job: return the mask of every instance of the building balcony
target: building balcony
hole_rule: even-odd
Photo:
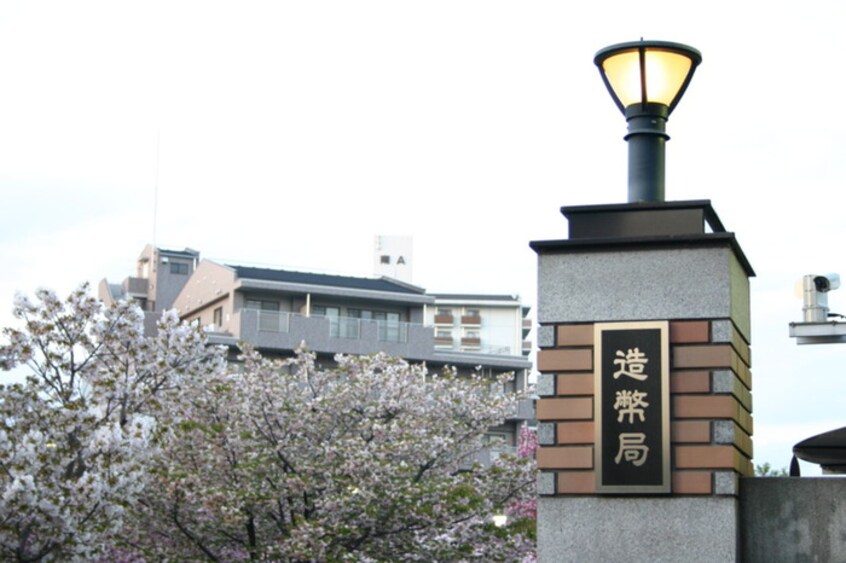
[[[517,455],[517,448],[512,446],[497,445],[498,446],[481,450],[476,453],[473,460],[486,468],[488,468],[497,461],[500,456],[504,454],[515,456]],[[469,463],[464,466],[469,469],[470,464]]]
[[[453,337],[437,337],[437,335],[434,339],[435,346],[442,347],[453,347]]]
[[[507,419],[513,421],[535,421],[535,400],[532,398],[524,398],[517,401],[513,410],[513,411],[507,414]]]
[[[462,315],[461,318],[461,324],[464,326],[481,326],[481,317],[478,315]]]
[[[477,337],[461,337],[461,346],[466,347],[479,348],[481,345],[481,339]]]
[[[308,349],[315,352],[354,354],[369,354],[384,352],[390,355],[413,359],[425,359],[431,357],[434,346],[434,338],[431,327],[404,322],[380,320],[368,320],[345,317],[304,316],[297,313],[265,311],[253,309],[242,309],[233,314],[233,335],[237,340],[249,343],[261,349],[292,351],[297,349],[303,341]]]
[[[519,371],[530,367],[522,354],[508,346],[489,346],[478,344],[474,347],[462,347],[459,339],[441,337],[436,343],[435,329],[432,325],[380,320],[370,320],[342,317],[304,316],[296,313],[265,311],[245,308],[234,312],[221,333],[219,327],[210,335],[212,343],[233,346],[240,342],[245,342],[265,352],[287,355],[304,343],[307,349],[316,353],[364,355],[382,352],[414,362],[425,361],[437,365],[470,366],[485,365],[501,371]]]
[[[454,316],[450,314],[436,314],[434,318],[434,323],[437,325],[447,325],[452,326],[454,323]]]
[[[122,283],[123,295],[131,297],[142,297],[146,298],[148,293],[148,279],[144,278],[128,277]]]

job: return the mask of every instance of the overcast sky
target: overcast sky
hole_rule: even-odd
[[[797,346],[788,336],[788,323],[802,318],[793,285],[804,273],[846,272],[843,248],[846,118],[843,109],[846,3],[838,1],[780,1],[642,2],[321,0],[260,2],[28,2],[0,3],[0,324],[8,325],[13,294],[46,285],[64,293],[82,281],[120,280],[133,271],[135,259],[147,242],[174,249],[190,247],[215,260],[359,275],[369,275],[374,235],[406,235],[414,238],[414,282],[432,291],[514,293],[535,304],[536,258],[527,243],[567,236],[561,205],[620,203],[626,200],[625,122],[604,89],[592,60],[598,48],[642,37],[688,43],[703,52],[703,63],[668,125],[667,200],[710,199],[728,230],[734,231],[758,275],[752,284],[756,461],[787,467],[793,443],[843,424],[846,346]],[[846,289],[831,295],[832,309],[846,312]]]

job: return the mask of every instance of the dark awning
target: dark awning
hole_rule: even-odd
[[[814,436],[797,443],[793,448],[794,455],[801,460],[820,465],[825,470],[838,473],[846,473],[846,426]]]

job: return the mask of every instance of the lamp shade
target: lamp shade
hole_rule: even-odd
[[[636,104],[658,104],[668,107],[668,113],[672,111],[680,99],[691,79],[696,67],[701,61],[701,54],[696,49],[682,44],[659,41],[642,41],[623,43],[607,47],[599,51],[595,56],[594,62],[599,67],[603,80],[617,105],[624,114],[627,108]]]

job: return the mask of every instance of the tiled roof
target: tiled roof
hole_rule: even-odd
[[[262,280],[325,286],[411,294],[423,294],[423,291],[413,289],[403,284],[395,282],[385,278],[363,278],[272,269],[252,267],[229,265],[235,271],[237,276],[242,279]]]

